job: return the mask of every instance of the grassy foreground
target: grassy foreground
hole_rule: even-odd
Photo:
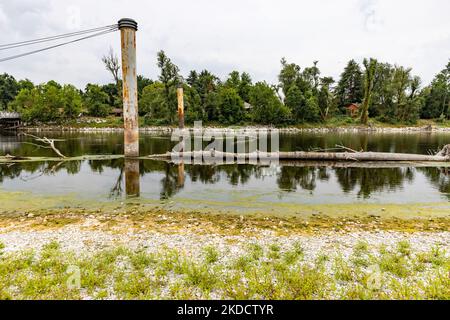
[[[0,252],[0,299],[209,299],[213,298],[240,299],[450,299],[450,258],[439,245],[425,252],[415,252],[407,241],[401,241],[392,247],[371,247],[365,242],[359,242],[354,246],[350,255],[344,257],[338,250],[333,256],[318,252],[314,257],[305,257],[302,243],[296,243],[286,248],[275,242],[264,248],[256,243],[249,243],[238,256],[211,246],[204,246],[197,257],[186,255],[180,250],[165,248],[152,252],[143,249],[130,249],[122,247],[81,254],[62,250],[57,242],[50,242],[38,251]]]

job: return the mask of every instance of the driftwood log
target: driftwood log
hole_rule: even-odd
[[[405,153],[373,152],[356,151],[345,147],[340,147],[346,151],[340,152],[324,152],[314,151],[310,152],[304,151],[282,152],[265,152],[239,153],[221,152],[216,150],[202,151],[178,152],[169,152],[162,154],[149,155],[148,157],[152,159],[171,160],[188,160],[203,159],[205,162],[217,160],[243,160],[241,161],[254,160],[266,161],[275,160],[303,160],[326,161],[368,161],[372,162],[377,161],[407,161],[430,162],[445,162],[450,161],[450,145],[445,145],[439,152],[434,155],[413,154]]]
[[[174,163],[188,163],[191,159],[196,164],[215,164],[220,162],[216,160],[235,160],[239,162],[252,162],[256,161],[264,163],[273,160],[279,160],[281,164],[289,166],[322,166],[345,167],[377,167],[381,168],[404,167],[450,167],[450,145],[446,145],[439,152],[434,155],[411,154],[403,153],[372,152],[356,151],[349,148],[340,146],[343,152],[318,152],[320,151],[306,152],[305,151],[268,153],[263,152],[245,153],[226,153],[213,150],[208,151],[188,152],[170,152],[134,158],[140,160],[153,160],[164,161]],[[124,158],[124,155],[86,155],[74,157],[27,157],[8,155],[0,156],[0,164],[27,162],[63,161],[102,160],[111,160]]]
[[[124,158],[124,155],[87,155],[72,157],[63,157],[65,158],[57,157],[24,157],[18,156],[7,155],[3,156],[0,156],[0,164],[16,163],[37,162],[57,162],[80,161],[86,160],[93,161],[97,161],[112,160]]]

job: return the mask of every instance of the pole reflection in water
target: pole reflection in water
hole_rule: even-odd
[[[125,168],[125,188],[127,197],[139,197],[140,193],[140,169],[139,160],[135,159],[125,159],[124,170]]]
[[[178,164],[178,187],[183,187],[184,185],[185,179],[184,162],[182,162]]]

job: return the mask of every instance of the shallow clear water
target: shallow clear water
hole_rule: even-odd
[[[448,201],[450,197],[450,176],[444,168],[334,168],[330,167],[277,165],[267,166],[239,164],[217,166],[195,165],[176,165],[152,160],[128,161],[119,159],[103,161],[86,161],[27,163],[10,165],[0,164],[0,192],[23,191],[39,194],[63,195],[74,194],[80,198],[108,201],[120,199],[138,192],[142,199],[170,199],[175,201],[180,199],[204,202],[224,202],[240,204],[248,202],[299,204],[364,202],[371,203],[407,203]],[[445,144],[450,143],[450,133],[418,133],[396,134],[360,133],[304,133],[292,135],[280,135],[280,149],[284,151],[305,150],[316,148],[333,148],[337,143],[351,148],[373,151],[404,152],[425,154],[438,149]],[[45,136],[65,139],[56,146],[68,157],[86,154],[123,154],[123,135],[118,133],[53,133]],[[33,141],[27,137],[2,134],[0,138],[0,154],[10,154],[28,156],[53,156],[52,151],[28,143]],[[170,136],[159,136],[141,133],[140,143],[141,155],[163,153],[171,149],[175,143],[170,141]],[[133,174],[137,169],[140,174]]]

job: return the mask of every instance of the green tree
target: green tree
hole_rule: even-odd
[[[184,83],[183,87],[184,97],[185,115],[185,119],[187,123],[192,123],[195,121],[207,121],[208,119],[207,114],[201,101],[200,95],[198,93],[195,89]]]
[[[225,124],[235,124],[241,122],[244,118],[244,110],[243,101],[235,89],[226,87],[224,87],[219,90],[219,107],[220,111],[219,120],[220,121]]]
[[[410,68],[405,68],[397,65],[394,69],[394,73],[393,77],[392,86],[394,94],[394,104],[395,120],[402,123],[408,119],[413,120],[411,115],[412,111],[415,115],[415,110],[413,110],[412,106],[410,99],[407,95],[407,91],[412,83],[411,72]],[[420,83],[420,79],[416,85],[418,87]],[[417,90],[417,88],[414,89]]]
[[[36,119],[43,121],[52,121],[58,119],[62,113],[64,106],[64,99],[62,91],[62,86],[54,81],[48,81],[45,85],[41,86],[42,90],[41,91],[43,102],[40,110],[35,110],[39,112],[39,116],[36,116]]]
[[[224,84],[226,87],[234,89],[237,93],[239,91],[240,81],[240,73],[237,71],[232,71],[229,75]]]
[[[80,113],[82,108],[82,101],[81,96],[78,89],[76,88],[72,85],[64,85],[62,89],[63,104],[63,108],[64,116],[69,118],[73,118],[77,117]]]
[[[64,99],[61,86],[54,81],[50,81],[45,84],[30,89],[22,89],[16,97],[14,101],[10,103],[10,108],[22,113],[22,115],[25,121],[40,121],[47,122],[59,119],[64,108]]]
[[[164,85],[160,82],[157,81],[143,88],[141,99],[139,101],[139,112],[144,115],[145,115],[147,123],[158,123],[165,124],[169,122],[169,107],[165,95],[165,90]]]
[[[312,122],[316,122],[321,120],[319,105],[319,79],[320,71],[317,65],[318,61],[314,61],[313,66],[305,68],[302,73],[299,66],[293,63],[288,63],[284,58],[281,60],[282,68],[278,77],[279,79],[279,88],[281,88],[284,95],[284,102],[287,107],[289,107],[295,122],[303,122],[307,121]]]
[[[108,103],[109,97],[102,89],[99,85],[93,84],[87,84],[85,91],[84,100],[84,104],[88,111],[89,115],[94,116],[100,117],[104,117],[108,115],[111,108]]]
[[[419,90],[421,82],[420,77],[414,76],[411,80],[409,84],[409,89],[408,87],[409,94],[407,98],[405,111],[404,109],[403,114],[403,121],[411,123],[415,123],[420,117],[420,111],[423,107],[424,103],[424,99]]]
[[[237,71],[232,71],[227,79],[224,84],[226,87],[234,89],[239,95],[243,101],[248,102],[249,100],[249,92],[252,86],[252,82],[251,77],[248,73],[244,72],[241,74]]]
[[[285,105],[289,107],[292,113],[292,115],[295,121],[297,121],[302,118],[302,112],[301,108],[305,103],[305,98],[303,94],[298,87],[294,84],[289,87],[289,89],[285,95],[285,97],[284,101]]]
[[[377,60],[370,57],[370,60],[364,59],[363,64],[365,68],[364,79],[364,97],[362,105],[361,123],[366,125],[368,122],[368,112],[371,101],[372,94],[375,74],[377,65]]]
[[[20,89],[20,87],[14,77],[6,73],[4,73],[0,75],[0,110],[3,109],[7,109],[8,104],[12,101],[13,101],[15,97]]]
[[[123,104],[122,97],[122,92],[118,92],[121,88],[122,84],[121,85],[121,80],[119,80],[119,87],[117,84],[113,83],[109,83],[101,86],[102,91],[107,94],[108,98],[107,104],[114,107],[118,108],[122,108]]]
[[[318,67],[317,68],[318,61],[314,61],[312,67],[306,67],[302,73],[302,77],[305,82],[309,84],[309,86],[312,90],[314,95],[317,95],[318,91],[319,83],[319,79],[320,71]]]
[[[362,72],[359,65],[356,61],[352,59],[347,64],[344,70],[340,76],[340,80],[339,81],[336,88],[336,96],[340,110],[344,111],[346,106],[352,103],[361,103],[363,96],[363,81]]]
[[[320,79],[320,90],[318,94],[318,105],[321,117],[323,121],[326,121],[331,113],[333,113],[335,108],[334,103],[334,97],[332,93],[331,86],[334,82],[333,77],[324,77]]]
[[[393,66],[388,63],[377,63],[374,76],[373,87],[369,109],[369,113],[371,117],[375,117],[380,121],[392,123],[414,123],[419,117],[423,102],[423,94],[419,91],[420,85],[420,78],[411,74],[411,68],[405,68],[401,66]]]
[[[449,107],[450,103],[450,60],[444,69],[439,73],[435,77],[432,81],[431,85],[424,91],[424,105],[421,111],[421,116],[424,118],[437,118],[441,116],[449,117],[450,109]]]
[[[378,63],[375,73],[374,80],[373,90],[372,94],[371,103],[369,107],[369,112],[372,117],[377,117],[380,121],[387,122],[391,122],[395,121],[395,116],[394,97],[395,93],[393,87],[394,67],[388,63]]]
[[[150,79],[149,79],[142,75],[137,75],[137,79],[138,95],[138,99],[140,99],[142,94],[143,89],[147,86],[153,83],[154,82]]]
[[[19,90],[24,89],[28,89],[30,90],[34,88],[34,86],[33,82],[32,82],[28,79],[23,79],[18,82],[19,86]]]
[[[289,90],[293,85],[297,85],[298,89],[301,89],[298,87],[298,83],[301,76],[300,72],[301,68],[297,65],[293,63],[288,63],[285,58],[282,58],[281,61],[282,68],[280,72],[278,77],[279,81],[279,87],[281,88],[284,95],[286,97]]]
[[[238,92],[242,99],[247,102],[249,101],[249,94],[252,87],[252,80],[250,74],[246,73],[248,72],[243,72],[241,75],[240,83],[239,85]]]
[[[198,95],[200,99],[199,105],[193,107],[197,108],[197,112],[199,112],[206,118],[204,120],[217,121],[219,116],[219,107],[217,89],[220,84],[219,78],[210,72],[206,70],[204,70],[199,73],[193,70],[188,75],[187,82],[191,87]]]
[[[42,102],[40,91],[36,87],[31,89],[22,89],[17,95],[13,101],[9,104],[9,108],[15,111],[21,112],[22,116],[25,121],[29,121],[33,120],[32,109]]]
[[[317,122],[321,120],[319,107],[318,104],[318,98],[313,95],[311,91],[308,91],[304,93],[299,89],[297,85],[292,85],[286,95],[285,100],[285,105],[289,107],[291,111],[293,118],[295,122]]]
[[[157,54],[157,65],[160,70],[159,80],[163,84],[164,88],[164,95],[169,111],[169,119],[174,122],[175,118],[177,109],[176,90],[177,84],[181,83],[181,79],[178,73],[179,69],[176,65],[171,62],[170,58],[168,58],[164,51],[160,50]]]
[[[285,123],[289,120],[290,116],[290,112],[288,108],[279,100],[275,92],[271,86],[264,82],[258,82],[250,89],[249,96],[249,101],[253,108],[252,111],[252,119],[258,123],[269,124],[278,124]]]

